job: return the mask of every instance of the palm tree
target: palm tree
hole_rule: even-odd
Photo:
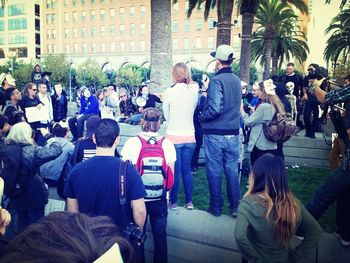
[[[324,51],[324,57],[327,62],[332,61],[336,63],[339,57],[342,56],[344,57],[346,62],[349,58],[350,52],[350,5],[348,8],[341,11],[337,16],[332,19],[331,23],[325,32],[327,34],[332,32],[331,36],[327,41],[327,45]]]
[[[277,75],[278,71],[281,67],[284,61],[290,61],[291,56],[298,60],[300,63],[304,62],[307,58],[307,53],[309,50],[306,40],[307,40],[305,34],[301,31],[289,31],[284,27],[280,27],[277,33],[277,37],[273,40],[272,57],[272,75]],[[254,38],[252,42],[252,60],[256,62],[260,59],[260,63],[262,66],[264,62],[263,57],[265,43],[264,42],[264,31],[259,29],[256,33]]]
[[[259,5],[263,0],[239,0],[238,5],[240,8],[240,13],[242,16],[242,36],[240,60],[240,78],[246,82],[250,81],[249,80],[249,68],[251,53],[252,30],[254,21],[254,17],[257,11]],[[306,4],[304,0],[282,0],[282,2],[287,3],[294,6],[304,14],[308,14],[308,9]]]
[[[171,20],[171,0],[151,0],[151,81],[152,79],[151,87],[154,92],[162,92],[165,88],[170,86],[172,79],[171,80],[172,60],[172,53]]]
[[[348,0],[342,0],[340,4],[340,9],[342,9],[344,7]],[[328,4],[332,1],[330,0],[327,0],[325,1],[327,5]]]
[[[8,0],[1,0],[1,7],[4,8],[7,1]]]
[[[216,6],[217,8],[217,25],[216,23],[217,29],[217,41],[216,45],[218,46],[223,44],[230,45],[231,39],[231,19],[233,10],[234,0],[189,0],[189,8],[187,12],[187,16],[190,17],[194,8],[201,5],[205,2],[204,14],[204,18],[206,22],[209,15],[210,10]],[[177,0],[172,1],[176,4]]]

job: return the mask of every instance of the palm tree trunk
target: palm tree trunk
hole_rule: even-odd
[[[172,77],[171,78],[172,64],[172,47],[171,24],[171,0],[151,0],[151,78],[150,78],[152,82],[151,85],[152,92],[163,92],[163,90],[171,85]]]
[[[224,44],[229,45],[230,45],[231,39],[231,19],[233,8],[234,0],[218,0],[217,5],[217,14],[218,18],[217,29],[217,47]]]
[[[273,54],[272,59],[272,76],[277,75],[278,75],[278,59],[277,54]]]
[[[272,38],[270,37],[266,37],[265,40],[264,58],[264,63],[263,80],[264,80],[268,79],[270,76],[270,68],[271,62],[272,44]]]
[[[241,43],[240,64],[240,79],[248,83],[250,82],[250,71],[249,67],[251,58],[251,47],[252,33],[252,29],[254,21],[254,15],[255,14],[246,12],[242,14],[242,39]]]

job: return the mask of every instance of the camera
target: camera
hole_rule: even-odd
[[[143,244],[145,241],[147,237],[135,223],[131,222],[127,225],[126,225],[123,231],[124,234],[126,238],[130,239],[128,240],[133,240],[140,244]]]
[[[328,70],[325,68],[321,66],[319,66],[309,73],[309,77],[310,79],[314,79],[321,80],[322,78],[326,78],[327,80],[328,76]]]

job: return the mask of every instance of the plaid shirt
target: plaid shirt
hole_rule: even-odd
[[[350,86],[348,86],[340,90],[333,90],[327,93],[325,97],[325,102],[329,103],[330,104],[334,104],[342,102],[349,102],[350,100]]]

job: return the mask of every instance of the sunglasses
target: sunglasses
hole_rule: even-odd
[[[37,89],[30,89],[33,91],[37,91]]]
[[[313,71],[313,69],[307,69],[307,71]]]
[[[126,95],[121,95],[120,98],[126,97]]]

